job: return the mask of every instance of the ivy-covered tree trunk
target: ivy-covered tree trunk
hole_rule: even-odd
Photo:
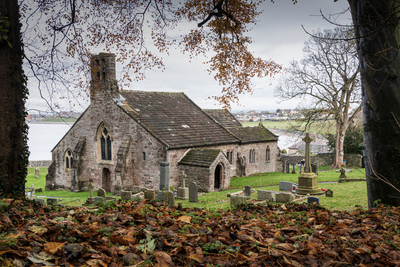
[[[19,15],[19,9],[17,0],[0,0],[0,4],[1,20],[0,24],[5,31],[0,32],[0,133],[0,197],[5,197],[10,195],[14,197],[24,196],[25,188],[25,181],[28,156],[26,141],[27,127],[25,123],[25,102],[27,94],[25,78],[23,73],[22,64],[22,54]]]
[[[397,12],[399,0],[348,0],[352,12],[354,25],[357,32],[362,82],[364,131],[364,150],[369,207],[372,207],[374,201],[380,200],[385,204],[400,206],[400,123],[400,81],[399,28],[399,18]]]

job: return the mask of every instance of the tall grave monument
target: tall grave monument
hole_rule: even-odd
[[[310,144],[312,140],[310,137],[309,133],[306,133],[306,137],[302,139],[305,143],[306,144],[305,155],[305,163],[304,170],[300,175],[298,178],[298,185],[296,189],[296,194],[305,195],[309,194],[312,195],[319,195],[324,193],[318,186],[318,179],[317,181],[318,176],[314,173],[312,171],[311,167]]]

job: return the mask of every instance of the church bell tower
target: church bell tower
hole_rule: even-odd
[[[107,53],[100,53],[97,55],[92,55],[91,60],[91,87],[90,91],[91,97],[91,102],[96,101],[97,99],[105,94],[109,94],[113,98],[118,98],[118,87],[116,77],[115,58],[115,54]]]

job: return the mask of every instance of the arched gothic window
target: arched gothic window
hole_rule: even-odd
[[[70,149],[68,149],[65,153],[64,159],[65,165],[65,169],[72,169],[73,155]]]
[[[251,149],[249,152],[249,163],[255,163],[255,149]]]
[[[104,126],[99,129],[101,131],[99,135],[100,150],[101,156],[101,160],[111,160],[112,158],[112,146],[111,137],[109,133],[109,132],[105,126]]]
[[[270,148],[271,147],[267,146],[266,151],[266,161],[269,162],[270,160]]]
[[[143,152],[143,160],[146,160],[146,152]]]

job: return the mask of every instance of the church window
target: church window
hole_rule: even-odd
[[[270,160],[270,148],[271,147],[267,146],[266,151],[266,161],[269,162]]]
[[[251,149],[249,152],[249,163],[255,163],[255,149]]]
[[[112,158],[112,146],[111,137],[106,127],[103,127],[101,130],[100,138],[99,143],[100,141],[100,146],[101,160],[111,160]]]
[[[146,152],[143,152],[143,160],[146,160]]]
[[[72,150],[68,149],[65,154],[64,160],[65,162],[65,169],[72,169],[73,156],[71,151]]]

